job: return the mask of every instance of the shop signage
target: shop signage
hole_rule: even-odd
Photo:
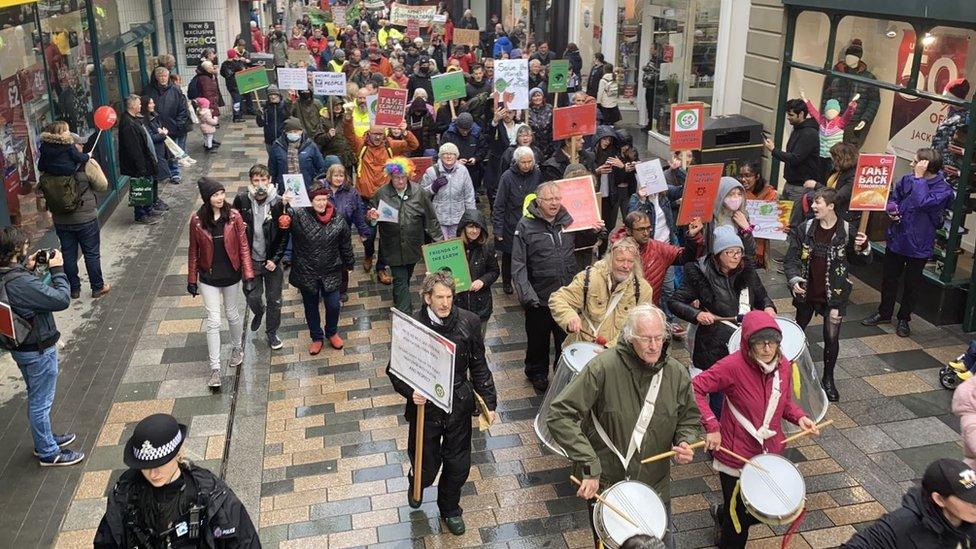
[[[434,76],[431,80],[431,84],[433,89],[434,100],[438,102],[449,101],[466,97],[466,88],[464,78],[464,73],[460,71],[454,71]]]
[[[593,135],[596,131],[596,103],[585,104],[553,109],[553,140],[561,140],[576,135]]]
[[[454,278],[456,292],[463,292],[470,289],[472,280],[463,242],[459,237],[450,240],[424,245],[422,249],[426,266],[426,271],[431,273],[446,269]]]
[[[681,103],[671,105],[670,140],[670,147],[671,151],[680,150],[700,150],[702,146],[703,130],[703,119],[704,105],[698,101],[694,103]]]
[[[375,124],[379,126],[390,127],[399,127],[404,121],[404,115],[406,110],[407,100],[407,89],[383,88],[379,88],[377,95],[377,102],[375,120]]]
[[[552,60],[549,65],[548,86],[548,92],[553,93],[562,93],[567,91],[567,87],[569,68],[569,60]]]
[[[187,65],[192,66],[198,65],[205,49],[210,48],[216,50],[217,44],[215,22],[183,22],[183,36],[186,60]]]
[[[695,217],[700,218],[702,223],[706,223],[713,218],[713,208],[724,166],[720,164],[706,164],[704,165],[693,165],[688,168],[680,211],[676,222],[678,226],[688,225]]]
[[[566,232],[585,230],[594,228],[601,219],[592,177],[588,175],[580,177],[556,181],[562,197],[562,204],[573,219],[572,223],[565,228]]]
[[[850,211],[885,211],[894,174],[895,160],[895,155],[876,154],[860,154],[856,168],[849,207]]]
[[[390,361],[389,369],[392,373],[426,398],[433,404],[448,413],[452,412],[454,373],[456,345],[451,341],[428,328],[416,320],[398,310],[391,308],[392,318]]]
[[[240,94],[246,94],[269,87],[269,82],[267,72],[264,66],[259,66],[239,71],[234,75]]]

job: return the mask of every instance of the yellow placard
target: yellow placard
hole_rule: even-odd
[[[30,3],[36,3],[37,0],[0,0],[0,8],[10,7]]]

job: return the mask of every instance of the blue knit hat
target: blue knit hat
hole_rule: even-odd
[[[736,232],[735,228],[730,225],[723,225],[714,229],[713,234],[712,248],[711,252],[716,255],[730,248],[737,247],[744,250],[743,242]]]

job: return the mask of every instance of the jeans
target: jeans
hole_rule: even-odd
[[[247,305],[255,315],[263,315],[266,311],[265,326],[267,335],[276,334],[280,325],[282,300],[283,268],[279,266],[273,271],[268,271],[265,267],[265,262],[252,262],[255,274],[255,288],[246,298]],[[263,298],[266,293],[267,297],[267,307]]]
[[[668,306],[668,302],[675,290],[675,279],[676,267],[672,265],[667,269],[661,289],[660,307],[664,312],[669,323],[673,323],[677,321],[676,317],[670,310]]]
[[[338,289],[327,293],[319,280],[314,290],[300,289],[304,308],[306,322],[312,341],[321,341],[336,334],[338,330],[338,321],[341,308],[340,294]],[[326,312],[326,324],[323,332],[319,310],[319,300],[324,300]]]
[[[181,168],[176,158],[171,158],[169,161],[169,166],[172,179],[177,181],[181,180]],[[174,136],[170,136],[177,145],[186,152],[186,135],[176,137]]]
[[[100,233],[99,224],[97,218],[88,222],[69,225],[55,224],[55,229],[61,245],[61,249],[64,256],[64,270],[67,277],[72,291],[80,291],[81,285],[78,266],[78,251],[79,245],[84,256],[86,269],[92,291],[96,292],[103,289],[104,283],[100,262]]]
[[[878,309],[879,315],[884,319],[890,319],[893,313],[900,279],[904,278],[902,299],[897,318],[901,320],[910,321],[916,302],[919,288],[923,282],[923,270],[926,262],[926,258],[913,258],[896,253],[888,249],[885,254],[883,260],[883,276],[881,292],[881,302]]]
[[[232,111],[234,119],[241,117],[241,106],[242,96],[238,93],[231,92],[232,104]]]
[[[206,332],[210,369],[219,371],[221,367],[220,356],[220,332],[222,319],[221,314],[221,298],[223,298],[223,309],[229,324],[231,341],[235,350],[241,350],[243,330],[243,319],[241,315],[241,305],[242,287],[241,282],[225,287],[216,287],[200,282],[198,286],[203,299],[207,317],[204,324]]]
[[[57,346],[53,345],[41,351],[9,351],[21,371],[27,387],[28,417],[35,449],[40,457],[47,458],[59,453],[60,449],[54,439],[50,419],[50,411],[54,399],[58,374],[58,359]]]
[[[547,377],[551,357],[550,346],[550,340],[556,353],[556,358],[552,363],[554,371],[567,333],[553,320],[549,307],[542,306],[525,308],[525,329],[527,337],[527,343],[524,364],[525,375],[530,379],[538,377]]]
[[[794,201],[801,199],[807,189],[803,188],[802,182],[799,184],[790,184],[788,181],[784,186],[783,194],[781,195],[780,199]]]
[[[157,203],[159,199],[158,194],[158,181],[154,176],[152,179],[152,200],[148,205],[140,206],[134,206],[134,217],[136,221],[140,220],[146,216],[154,213],[154,207]]]
[[[412,298],[410,292],[410,283],[415,266],[414,264],[400,266],[391,266],[393,299],[395,308],[408,315],[412,315]]]

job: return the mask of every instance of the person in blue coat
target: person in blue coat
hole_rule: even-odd
[[[272,145],[269,160],[269,170],[280,195],[284,195],[283,175],[289,173],[302,173],[306,187],[311,185],[317,175],[324,172],[328,166],[317,145],[305,135],[301,122],[294,116],[285,121],[283,129],[283,135],[276,139]],[[289,149],[297,150],[297,165],[289,166]]]
[[[501,58],[502,53],[509,54],[513,48],[513,44],[507,34],[503,33],[496,38],[493,47],[493,57],[497,59]]]

